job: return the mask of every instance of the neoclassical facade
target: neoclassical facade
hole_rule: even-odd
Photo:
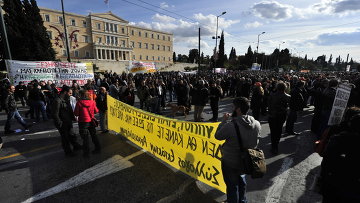
[[[173,34],[134,26],[129,24],[129,22],[117,16],[110,12],[106,13],[95,13],[85,16],[72,13],[66,13],[65,18],[67,26],[67,33],[69,37],[70,56],[72,60],[89,59],[116,61],[127,61],[132,60],[149,62],[172,63],[173,45]],[[63,60],[67,60],[67,53],[65,43],[62,11],[44,8],[40,8],[40,13],[44,21],[44,25],[47,29],[49,35],[54,48],[57,53],[57,58]]]

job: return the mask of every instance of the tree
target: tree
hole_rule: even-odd
[[[219,67],[224,67],[224,62],[226,61],[225,57],[224,44],[225,46],[224,39],[224,31],[222,31],[219,45],[219,51],[218,56],[216,62],[216,66]]]
[[[43,25],[43,21],[40,14],[40,11],[35,0],[24,0],[23,3],[19,0],[5,0],[3,8],[4,8],[5,14],[4,16],[7,27],[7,32],[9,40],[9,44],[11,49],[13,59],[22,60],[55,60],[55,52],[53,48],[45,27]]]
[[[244,63],[243,64],[248,67],[251,67],[254,55],[253,51],[252,50],[251,46],[249,46],[246,54],[245,55]]]
[[[328,63],[330,66],[332,64],[332,60],[333,58],[332,53],[329,58]]]
[[[32,31],[32,44],[34,56],[35,60],[55,60],[55,55],[56,55],[55,51],[52,47],[52,42],[51,44],[50,38],[47,32],[46,28],[43,24],[43,22],[42,18],[40,14],[40,9],[39,9],[35,0],[30,0],[29,4],[28,0],[24,0],[24,10],[27,17],[28,23],[31,27],[30,27]]]
[[[229,59],[230,61],[235,60],[236,60],[237,56],[236,55],[236,51],[234,47],[232,47],[229,57]]]
[[[190,50],[189,51],[188,62],[191,63],[197,62],[198,60],[198,49],[192,49]]]
[[[204,53],[202,51],[200,58],[200,63],[202,63],[203,65],[204,61]]]
[[[4,15],[4,19],[6,26],[9,43],[11,50],[12,58],[18,60],[24,60],[28,59],[31,53],[29,48],[30,48],[29,40],[26,39],[26,35],[28,27],[26,23],[27,22],[26,17],[24,13],[22,4],[20,0],[4,0],[3,9],[5,13]]]
[[[173,62],[176,62],[176,54],[177,53],[173,52]]]

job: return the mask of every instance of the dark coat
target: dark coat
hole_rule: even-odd
[[[196,87],[198,88],[193,88],[190,93],[190,94],[192,97],[192,104],[196,106],[205,106],[208,101],[209,97],[209,92],[207,88],[203,87]]]
[[[55,126],[59,129],[64,123],[68,124],[72,124],[72,121],[75,121],[75,117],[71,106],[69,101],[64,100],[64,99],[59,96],[55,98],[52,104],[52,115],[54,122]]]
[[[321,166],[322,188],[322,194],[332,197],[337,196],[336,202],[360,202],[360,172],[360,165],[356,163],[358,162],[359,158],[360,151],[358,146],[360,142],[360,136],[358,133],[350,132],[342,132],[342,133],[332,136],[325,150]]]
[[[331,111],[336,94],[336,88],[326,88],[322,93],[322,111],[325,112],[331,112]]]
[[[17,106],[15,98],[13,93],[9,93],[6,97],[4,103],[4,108],[6,112],[11,112],[17,110]]]
[[[99,92],[97,96],[95,102],[96,100],[96,105],[99,110],[100,111],[105,112],[107,109],[107,97],[106,95]]]
[[[276,93],[271,93],[268,100],[269,112],[269,117],[275,117],[282,116],[287,114],[287,109],[289,105],[291,96],[287,94],[282,92],[274,92]]]
[[[293,88],[290,94],[291,95],[290,104],[290,109],[293,111],[299,111],[303,110],[304,98],[301,90],[297,87]]]

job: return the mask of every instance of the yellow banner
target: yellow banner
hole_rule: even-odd
[[[126,104],[109,96],[107,97],[108,107],[108,128],[122,135],[140,147],[146,150],[175,168],[225,193],[226,189],[221,169],[221,145],[223,142],[216,140],[214,136],[219,123],[199,123],[182,121],[168,118],[150,113]]]

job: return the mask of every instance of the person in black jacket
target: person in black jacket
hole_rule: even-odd
[[[223,93],[222,89],[219,83],[221,82],[219,81],[216,83],[212,81],[211,83],[210,81],[210,88],[209,93],[210,91],[209,99],[210,97],[210,104],[213,116],[209,121],[213,122],[217,122],[218,118],[219,102],[220,98],[222,97]]]
[[[323,203],[337,203],[341,202],[348,203],[356,203],[360,202],[360,167],[358,163],[360,151],[358,146],[360,141],[360,107],[351,107],[345,115],[344,123],[347,127],[339,133],[332,136],[331,137],[325,149],[323,159],[321,165],[321,192],[323,196]]]
[[[73,131],[73,121],[75,121],[75,117],[72,109],[70,103],[69,99],[72,94],[72,89],[67,86],[63,86],[59,96],[53,101],[52,106],[52,115],[54,123],[59,132],[61,136],[61,140],[63,149],[65,153],[65,155],[70,157],[75,156],[74,151],[82,149],[82,146],[75,140],[77,140],[76,136]],[[71,150],[71,144],[74,147]]]
[[[36,119],[39,123],[40,119],[40,112],[41,112],[43,120],[46,121],[48,120],[46,112],[46,101],[45,96],[41,89],[39,87],[38,83],[34,83],[33,86],[33,90],[32,88],[29,92],[29,99],[31,100],[34,107],[34,108]]]
[[[4,104],[4,108],[7,114],[7,118],[4,129],[6,131],[3,133],[8,134],[10,134],[16,132],[12,130],[10,130],[11,126],[11,122],[10,122],[12,118],[15,118],[24,128],[26,131],[30,127],[24,120],[21,116],[17,109],[17,106],[14,95],[15,90],[15,86],[11,85],[8,88],[8,93],[5,99]]]
[[[108,131],[105,124],[106,123],[106,119],[107,103],[107,92],[105,87],[100,87],[99,92],[97,96],[95,102],[96,100],[96,105],[99,110],[100,122],[100,128],[102,132],[103,133],[107,133]]]
[[[304,86],[304,82],[302,81],[298,81],[295,86],[291,91],[290,95],[291,95],[290,103],[289,108],[290,106],[290,110],[286,123],[286,131],[288,135],[299,135],[299,133],[295,132],[294,131],[294,123],[296,122],[297,118],[297,113],[298,111],[302,111],[304,106],[304,97],[301,90]]]
[[[15,88],[15,97],[21,101],[23,107],[25,107],[26,103],[26,97],[27,89],[23,82],[21,81]]]
[[[191,90],[190,94],[192,97],[192,104],[195,106],[194,111],[194,121],[196,122],[200,122],[202,113],[205,106],[208,101],[209,93],[208,89],[205,86],[205,82],[202,80],[200,80],[196,87]]]
[[[278,153],[278,145],[281,137],[283,124],[286,121],[287,109],[289,105],[290,99],[290,95],[286,94],[285,91],[286,87],[285,83],[281,82],[279,82],[276,87],[276,92],[271,94],[268,100],[269,105],[269,123],[271,139],[271,143],[272,147],[271,151],[274,155]]]

